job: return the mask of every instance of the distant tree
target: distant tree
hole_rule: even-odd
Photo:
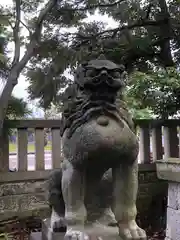
[[[142,89],[147,86],[147,78],[156,82],[151,83],[152,87],[156,87],[156,101],[159,97],[157,104],[161,103],[161,110],[158,110],[158,106],[154,102],[146,100],[146,104],[138,103],[141,99],[133,91],[133,96],[129,97],[132,91],[128,93],[129,100],[127,99],[128,104],[131,105],[131,109],[135,117],[150,117],[153,113],[161,117],[166,117],[172,115],[177,110],[165,100],[166,90],[163,88],[161,83],[158,84],[160,72],[166,72],[166,68],[173,67],[176,73],[179,64],[180,56],[180,2],[177,0],[145,0],[147,1],[136,0],[130,1],[121,0],[117,1],[81,1],[82,7],[78,7],[71,21],[70,15],[65,15],[68,23],[73,22],[74,18],[78,20],[87,17],[87,13],[91,15],[98,10],[100,14],[105,14],[116,22],[116,26],[111,26],[107,29],[107,25],[99,21],[86,22],[88,21],[81,21],[81,25],[77,20],[75,25],[67,24],[67,26],[74,26],[78,28],[75,33],[71,31],[62,33],[52,24],[46,33],[44,42],[37,50],[37,55],[31,59],[29,68],[27,72],[27,77],[30,82],[29,92],[32,99],[40,99],[39,103],[45,109],[49,107],[52,101],[54,105],[59,102],[61,98],[60,90],[69,84],[69,79],[65,78],[63,74],[68,67],[73,72],[76,67],[77,63],[96,57],[103,52],[108,59],[112,60],[118,64],[121,63],[125,64],[127,70],[130,75],[134,73],[130,78],[134,78],[133,86],[140,88],[142,82]],[[54,15],[54,19],[57,24],[60,15],[63,11],[58,12],[56,8]],[[72,6],[72,13],[76,6],[74,2],[71,7],[67,4],[65,12],[68,13]],[[174,99],[178,98],[178,85],[176,91],[172,92]],[[142,79],[142,75],[146,80],[140,82],[138,78]],[[165,74],[167,83],[169,74]],[[85,12],[85,8],[90,11]],[[159,87],[161,91],[157,91]]]
[[[5,120],[16,120],[23,119],[30,115],[31,113],[31,111],[28,106],[27,102],[22,99],[17,98],[13,96],[12,96],[8,103],[8,105],[6,113]],[[13,125],[13,122],[5,121],[4,123],[3,132],[6,133],[11,134],[15,131],[11,129],[16,126]]]
[[[35,88],[31,86],[31,93],[40,98],[41,105],[46,106],[56,99],[57,94],[51,94],[58,91],[65,86],[68,81],[63,75],[64,70],[71,64],[76,62],[74,55],[74,50],[70,49],[65,41],[64,27],[75,27],[82,24],[82,20],[86,18],[87,14],[90,10],[96,9],[101,4],[97,1],[74,0],[69,2],[65,1],[51,0],[42,1],[44,0],[12,0],[12,7],[6,7],[0,4],[0,18],[7,21],[11,29],[6,28],[6,32],[8,32],[6,40],[14,43],[13,59],[8,59],[8,67],[5,80],[5,85],[1,95],[0,96],[0,132],[2,128],[9,99],[10,99],[13,89],[17,83],[19,76],[25,69],[29,61],[32,61],[29,67],[32,72],[27,75],[29,80],[30,78],[32,84],[33,80]],[[28,34],[27,38],[22,31],[22,27]],[[25,50],[21,58],[21,46]],[[103,3],[105,8],[112,3],[111,2],[107,4]]]
[[[31,112],[31,111],[28,106],[28,103],[22,99],[12,96],[10,100],[9,99],[8,107],[6,113],[6,119],[20,119],[25,118],[32,113]]]
[[[157,117],[161,118],[168,119],[169,116],[173,116],[179,112],[180,108],[180,72],[174,68],[168,68],[164,69],[160,69],[155,71],[149,71],[148,73],[136,72],[130,75],[129,82],[129,86],[127,92],[127,100],[129,101],[129,105],[133,106],[133,102],[136,104],[135,109],[147,109]]]
[[[0,78],[2,82],[2,79],[6,76],[6,72],[8,68],[7,65],[6,46],[7,48],[6,36],[7,38],[6,33],[6,27],[8,23],[7,20],[5,20],[0,14]]]
[[[41,106],[45,109],[49,107],[51,103],[55,104],[60,101],[62,91],[68,84],[70,80],[64,76],[64,71],[68,68],[73,72],[77,64],[81,61],[98,56],[101,51],[110,59],[117,63],[124,63],[129,74],[135,70],[146,73],[156,67],[161,67],[178,66],[180,57],[180,2],[177,0],[134,0],[130,1],[122,0],[113,1],[81,0],[74,0],[70,2],[65,1],[49,0],[45,2],[41,0],[35,1],[13,0],[14,4],[12,8],[7,8],[1,7],[0,15],[7,20],[12,31],[8,35],[7,41],[13,41],[15,46],[14,51],[14,58],[9,60],[7,65],[8,69],[6,73],[6,83],[0,99],[0,130],[12,91],[17,82],[19,75],[23,72],[30,82],[30,86],[28,90],[32,99],[38,99]],[[85,20],[88,15],[93,15],[98,10],[101,14],[105,14],[115,20],[118,26],[107,28],[106,24],[99,21],[94,21],[88,24]],[[22,27],[28,32],[29,36],[25,37],[21,31]],[[20,59],[20,51],[22,45],[26,51]],[[72,31],[72,28],[77,28],[77,32]],[[65,28],[69,28],[66,32]]]
[[[124,63],[127,70],[131,72],[132,70],[137,69],[144,72],[153,65],[166,67],[173,66],[179,62],[179,51],[180,43],[179,39],[180,21],[180,14],[178,10],[180,7],[180,2],[177,0],[138,0],[126,1],[122,0],[110,7],[104,8],[99,7],[100,13],[106,14],[117,22],[117,26],[107,29],[103,24],[96,22],[82,24],[79,28],[75,38],[73,38],[73,48],[78,51],[77,55],[81,52],[81,58],[87,57],[93,51],[96,57],[101,50],[105,53],[107,57],[113,60],[117,63]],[[176,51],[173,59],[172,50]]]
[[[8,25],[8,18],[1,14],[3,13],[0,11],[0,76],[1,88],[3,88],[5,83],[5,80],[7,76],[8,70],[9,72],[8,66],[7,47],[7,40],[8,34],[6,30],[6,28]],[[22,99],[19,99],[13,96],[11,96],[9,102],[8,100],[8,105],[5,117],[6,121],[8,119],[18,119],[24,117],[26,117],[26,115],[30,114],[27,103]],[[4,129],[6,133],[7,130],[7,126]],[[0,102],[0,108],[1,106],[1,100]]]
[[[56,29],[62,28],[68,25],[72,25],[75,21],[71,22],[76,16],[76,22],[78,21],[78,17],[75,13],[76,9],[71,8],[78,5],[79,1],[74,1],[72,6],[68,4],[64,1],[60,2],[56,0],[50,0],[46,1],[40,0],[32,0],[28,1],[22,0],[12,0],[12,7],[6,7],[0,4],[0,19],[9,23],[10,29],[6,27],[6,42],[14,42],[14,53],[13,59],[7,59],[9,60],[7,64],[8,68],[6,73],[4,76],[5,81],[5,85],[2,92],[0,96],[0,132],[2,129],[3,123],[8,105],[8,102],[11,98],[11,94],[13,90],[17,83],[19,75],[20,75],[27,64],[29,60],[38,55],[38,50],[44,43],[46,46],[46,39],[53,39],[52,32],[54,28],[54,22],[57,27]],[[22,34],[22,26],[30,34],[27,37]],[[24,47],[25,51],[22,57],[20,56],[22,46]],[[57,80],[56,84],[50,86],[57,86]],[[71,20],[67,21],[70,17],[71,15]],[[66,14],[68,10],[69,14]]]
[[[61,114],[62,110],[60,106],[52,104],[51,104],[50,108],[46,109],[45,112],[45,119],[59,119],[61,118]]]

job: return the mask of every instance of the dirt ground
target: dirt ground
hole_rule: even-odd
[[[11,239],[16,240],[14,239],[21,240],[28,240],[31,232],[36,232],[41,231],[41,220],[37,218],[33,217],[31,217],[24,219],[20,219],[16,218],[1,222],[0,223],[0,239],[9,240]],[[144,228],[146,231],[148,236],[148,240],[164,240],[165,238],[165,229],[156,229],[158,228],[153,226],[153,227],[149,225],[149,227]],[[139,225],[144,225],[140,223],[139,221]]]

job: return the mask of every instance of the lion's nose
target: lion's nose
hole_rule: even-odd
[[[101,73],[101,75],[107,75],[107,71],[106,70],[102,70]]]
[[[100,84],[101,80],[102,79],[96,78],[95,78],[92,80],[93,84]]]

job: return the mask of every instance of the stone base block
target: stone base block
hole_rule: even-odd
[[[65,235],[65,233],[61,232],[53,232],[51,228],[50,227],[50,219],[46,219],[42,221],[42,240],[63,240]]]
[[[168,207],[167,210],[167,221],[166,236],[167,240],[180,240],[180,209],[176,210],[172,208]]]
[[[56,234],[50,233],[48,234],[50,235],[45,235],[41,233],[43,232],[33,232],[35,233],[31,233],[30,240],[62,240],[64,239],[64,235],[63,237],[61,233],[61,235],[57,233]]]
[[[168,188],[168,207],[175,209],[180,209],[180,183],[170,182],[169,181]]]
[[[106,240],[110,240],[108,239],[115,240],[122,240],[119,236],[117,227],[110,227],[104,226],[100,224],[95,224],[93,225],[86,225],[84,229],[81,230],[81,231],[86,233],[92,239],[97,239],[97,237],[101,237],[101,239]],[[42,234],[40,233],[32,233],[31,236],[31,240],[63,240],[65,235],[65,233],[55,233],[51,231],[49,223],[49,219],[47,219],[42,222]]]
[[[40,232],[33,232],[32,234],[31,232],[30,239],[31,240],[42,240],[42,233]]]

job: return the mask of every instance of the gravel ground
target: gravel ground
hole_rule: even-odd
[[[1,222],[0,223],[0,239],[5,239],[9,240],[11,239],[16,240],[14,239],[21,240],[28,240],[31,232],[37,232],[41,231],[41,220],[37,218],[31,217],[30,218],[22,219],[20,220],[16,218]],[[158,230],[154,231],[150,225],[149,227],[145,229],[147,233],[148,237],[148,240],[164,240],[165,238],[165,230],[163,229]]]

